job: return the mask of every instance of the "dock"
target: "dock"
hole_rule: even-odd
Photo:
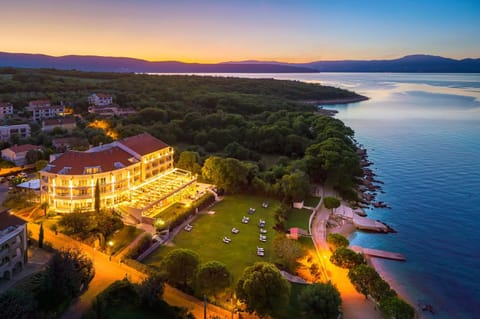
[[[394,252],[390,252],[382,250],[366,248],[363,248],[359,246],[352,246],[351,249],[357,252],[362,253],[367,256],[370,257],[374,257],[393,260],[402,261],[406,261],[406,257],[403,255],[399,253]]]

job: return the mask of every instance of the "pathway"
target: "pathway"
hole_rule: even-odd
[[[325,277],[336,285],[341,295],[343,316],[344,319],[381,319],[382,317],[379,311],[377,311],[373,302],[366,300],[364,296],[358,293],[348,279],[348,270],[340,268],[332,264],[329,260],[331,253],[326,241],[327,231],[326,227],[327,221],[330,215],[330,211],[323,206],[321,202],[314,212],[314,216],[311,223],[310,229],[319,260],[322,266]],[[322,201],[325,196],[335,196],[335,193],[332,189],[324,188],[322,194]]]

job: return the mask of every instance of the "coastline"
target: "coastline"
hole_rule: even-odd
[[[358,96],[342,98],[330,99],[312,100],[300,101],[300,102],[309,104],[322,105],[328,105],[343,104],[354,103],[369,100],[369,98],[365,96],[361,95],[358,95]]]

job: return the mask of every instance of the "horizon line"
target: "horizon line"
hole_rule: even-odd
[[[382,61],[395,60],[410,56],[429,56],[440,57],[459,61],[467,59],[480,59],[480,57],[469,57],[455,58],[447,56],[425,53],[414,53],[402,55],[394,57],[386,58],[378,57],[380,58],[354,58],[332,59],[315,59],[302,62],[289,62],[285,60],[272,58],[266,60],[251,58],[246,58],[239,60],[229,60],[213,62],[212,61],[206,62],[202,62],[195,60],[177,60],[173,59],[158,60],[127,56],[106,55],[84,54],[71,54],[55,55],[43,53],[19,52],[0,51],[0,53],[34,55],[41,55],[55,58],[59,58],[71,56],[86,57],[118,58],[134,59],[152,63],[161,62],[175,62],[189,64],[209,64],[236,63],[257,62],[266,64],[273,63],[300,64],[316,62],[345,61]]]

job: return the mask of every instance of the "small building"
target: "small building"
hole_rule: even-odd
[[[0,102],[0,119],[2,119],[9,115],[13,115],[13,105],[10,103],[4,103]]]
[[[60,152],[62,153],[68,150],[74,149],[77,150],[86,150],[89,148],[89,144],[88,140],[84,138],[72,137],[66,137],[64,138],[56,138],[52,140],[52,144],[55,149],[56,152]]]
[[[30,100],[27,108],[28,110],[33,112],[33,109],[39,107],[50,107],[51,105],[51,101],[49,100],[32,100],[31,102]]]
[[[89,96],[88,99],[89,104],[96,106],[105,106],[109,105],[113,103],[113,99],[112,95],[108,94],[100,93],[94,93]]]
[[[9,279],[12,277],[14,273],[23,269],[27,262],[27,222],[11,214],[7,211],[0,212],[0,278]]]
[[[103,106],[91,106],[88,108],[88,112],[98,114],[98,115],[107,117],[112,116],[122,116],[127,115],[134,114],[137,112],[132,108],[123,108],[121,107],[117,104],[109,104],[111,105]]]
[[[41,106],[33,107],[31,111],[33,112],[33,120],[35,121],[39,121],[43,119],[47,119],[59,117],[64,115],[65,109],[66,108],[62,105],[59,105],[55,106]]]
[[[39,146],[28,144],[25,144],[21,145],[15,145],[9,148],[4,149],[1,151],[1,155],[3,159],[13,162],[16,166],[21,166],[25,165],[26,161],[26,156],[28,152],[32,150],[36,150],[40,151],[42,148]]]
[[[11,138],[13,135],[17,135],[20,139],[24,139],[30,137],[30,126],[27,124],[16,124],[18,125],[14,125],[0,126],[0,140],[3,142],[9,142]]]
[[[52,132],[55,127],[59,127],[67,130],[70,131],[76,128],[76,119],[73,117],[62,117],[58,118],[46,119],[42,121],[42,131],[47,132]]]

